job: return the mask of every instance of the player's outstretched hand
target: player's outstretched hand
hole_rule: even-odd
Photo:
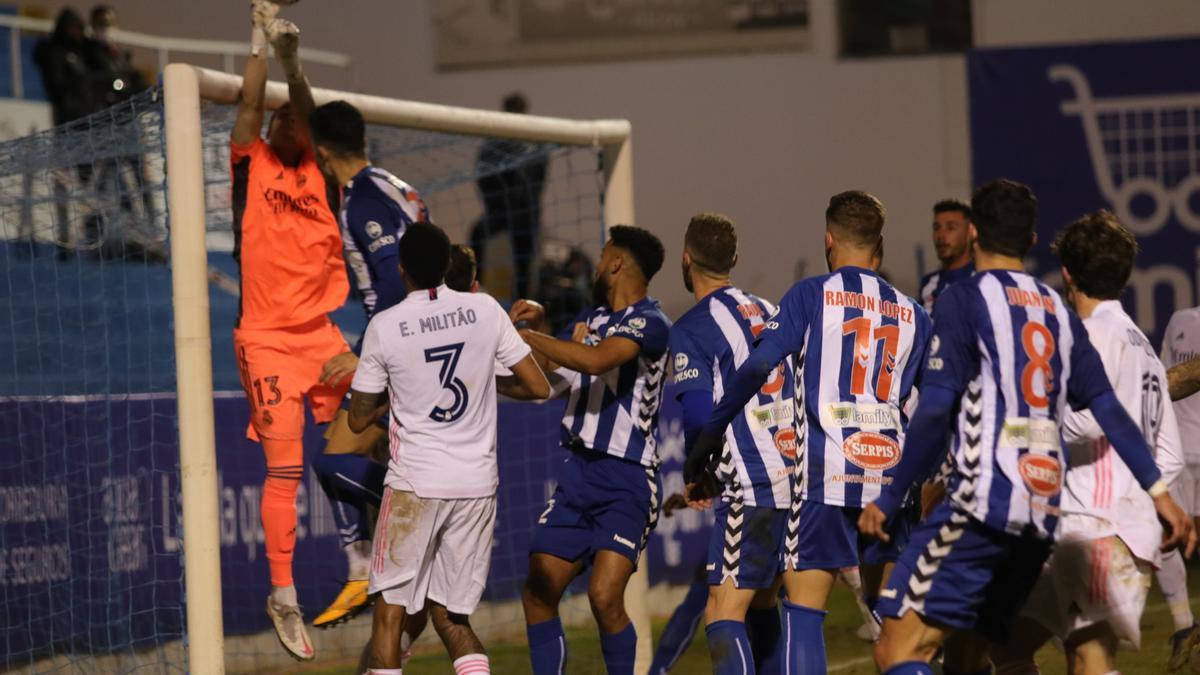
[[[348,377],[355,373],[359,360],[353,352],[346,352],[331,358],[324,364],[320,378],[320,384],[330,387],[335,387]]]
[[[509,312],[509,317],[515,325],[524,322],[530,326],[535,327],[541,324],[545,316],[545,308],[539,303],[535,301],[526,299],[519,299],[512,306]]]
[[[886,530],[887,517],[881,509],[873,503],[870,503],[861,512],[858,522],[858,528],[861,534],[878,539],[886,543],[890,541],[890,537]]]
[[[1164,528],[1162,550],[1167,551],[1176,548],[1182,548],[1185,557],[1190,557],[1196,548],[1196,536],[1191,518],[1186,514],[1172,498],[1168,492],[1163,492],[1154,498],[1155,509]]]

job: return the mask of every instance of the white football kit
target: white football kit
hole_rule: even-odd
[[[1186,468],[1178,483],[1172,489],[1172,495],[1190,515],[1200,516],[1200,392],[1173,403],[1178,422]],[[1175,312],[1170,319],[1164,334],[1162,353],[1162,361],[1165,368],[1170,368],[1200,356],[1200,306]]]
[[[389,436],[391,455],[375,538],[368,592],[382,592],[386,603],[416,610],[423,607],[427,598],[460,615],[473,613],[483,592],[490,563],[498,477],[496,455],[496,364],[509,369],[531,353],[500,305],[486,293],[457,293],[444,286],[411,292],[403,301],[373,317],[366,331],[360,362],[351,386],[355,392],[389,394],[391,411]]]
[[[1107,622],[1117,635],[1137,645],[1140,641],[1139,624],[1153,567],[1159,563],[1162,532],[1151,498],[1112,449],[1090,411],[1068,413],[1062,429],[1070,459],[1061,497],[1062,518],[1058,526],[1054,551],[1023,612],[1061,638],[1099,622]],[[1184,467],[1174,412],[1168,400],[1166,372],[1148,341],[1116,300],[1102,302],[1084,322],[1119,401],[1144,433],[1167,484],[1177,481]]]

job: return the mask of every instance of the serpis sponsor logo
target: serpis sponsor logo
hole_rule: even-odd
[[[899,463],[901,456],[901,451],[898,442],[884,435],[872,432],[860,431],[847,438],[843,444],[843,453],[851,463],[866,470],[879,471],[890,469]]]
[[[1057,458],[1037,454],[1027,453],[1018,459],[1018,468],[1023,481],[1032,494],[1044,497],[1051,497],[1057,494],[1061,489],[1062,471],[1061,464]]]
[[[773,440],[780,454],[792,460],[796,459],[798,450],[797,435],[794,429],[790,427],[786,427],[775,432]]]

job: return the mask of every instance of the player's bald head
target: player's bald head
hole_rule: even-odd
[[[831,197],[825,215],[827,230],[837,242],[856,248],[873,249],[879,245],[886,216],[886,209],[877,197],[858,189],[839,193]]]

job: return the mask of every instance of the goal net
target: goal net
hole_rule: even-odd
[[[0,669],[67,670],[83,665],[103,672],[139,669],[204,671],[222,662],[233,672],[259,672],[288,666],[290,660],[276,641],[262,607],[269,585],[258,506],[265,469],[262,451],[244,438],[248,414],[231,346],[238,305],[238,268],[232,257],[229,142],[240,78],[183,66],[170,66],[162,89],[154,89],[72,125],[0,144],[0,277],[8,287],[0,306],[9,328],[0,333],[0,351],[8,364],[0,383]],[[457,241],[476,247],[486,290],[504,301],[520,295],[540,298],[560,325],[584,307],[607,223],[630,220],[628,125],[623,122],[582,122],[458,109],[317,90],[317,103],[343,98],[358,105],[368,119],[369,158],[421,190],[435,220]],[[473,622],[486,640],[524,640],[518,596],[533,526],[552,487],[561,404],[505,404],[500,416],[501,483],[495,548],[485,601]],[[347,572],[328,502],[311,470],[306,472],[297,501],[299,517],[294,568],[301,603],[309,620],[334,598]],[[310,631],[320,660],[353,669],[369,633],[369,615],[327,631]],[[354,295],[333,318],[352,343],[365,325]],[[575,599],[563,615],[568,624],[590,621],[585,602]],[[321,429],[310,424],[304,442],[308,458],[322,450]],[[285,89],[269,86],[269,107],[284,101]]]

